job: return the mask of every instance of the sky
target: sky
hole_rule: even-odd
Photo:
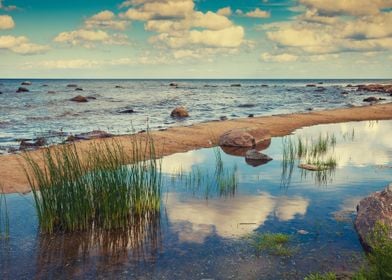
[[[0,0],[0,78],[260,78],[392,78],[392,0],[193,0],[69,0],[65,1],[43,0]]]

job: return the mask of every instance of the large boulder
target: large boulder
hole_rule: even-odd
[[[357,207],[357,215],[355,221],[355,227],[359,236],[360,240],[363,245],[365,249],[372,249],[368,241],[369,235],[373,232],[375,225],[379,222],[386,225],[389,229],[389,237],[392,241],[392,183],[384,190],[379,192],[376,192],[365,198],[360,201]]]
[[[241,129],[236,129],[230,130],[221,135],[219,139],[219,146],[242,147],[254,147],[259,143],[266,140],[270,139],[270,135],[268,130],[262,129],[252,129],[245,128]]]
[[[70,101],[77,102],[88,102],[88,99],[86,97],[79,95],[77,96],[76,96],[70,99]]]
[[[249,151],[251,149],[256,149],[254,150],[261,151],[266,149],[270,146],[271,140],[270,138],[267,139],[262,141],[256,144],[257,145],[251,148],[247,147],[241,147],[225,146],[221,146],[221,149],[227,154],[235,156],[245,157],[248,150]]]
[[[189,114],[185,107],[178,107],[174,109],[171,113],[171,117],[182,118],[189,117]]]

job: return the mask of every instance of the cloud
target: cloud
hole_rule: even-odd
[[[48,69],[86,69],[93,68],[100,64],[99,62],[94,60],[78,59],[72,59],[70,60],[52,60],[42,61],[37,63],[33,65],[31,64],[27,64],[25,68],[29,68],[40,67]]]
[[[102,28],[107,29],[121,30],[125,30],[129,24],[129,22],[124,20],[116,20],[115,17],[114,13],[108,10],[105,10],[100,12],[85,20],[85,27],[88,29]]]
[[[373,15],[379,13],[381,9],[386,9],[392,7],[392,0],[332,0],[328,1],[322,0],[300,0],[299,2],[304,5],[308,8],[317,10],[320,15],[327,15],[331,16],[338,15],[352,15],[356,16]]]
[[[112,45],[124,45],[129,44],[127,36],[124,34],[116,34],[110,35],[106,32],[101,30],[95,30],[80,29],[76,30],[67,32],[62,32],[54,38],[54,42],[61,43],[66,43],[73,46],[80,45],[85,46],[83,47],[91,48],[95,46],[94,43],[100,43]]]
[[[273,55],[269,53],[265,52],[260,55],[260,59],[265,62],[294,62],[298,60],[298,56],[291,54],[285,53],[281,54]]]
[[[18,54],[27,55],[39,54],[47,52],[50,48],[49,46],[36,44],[30,42],[28,38],[24,36],[18,36],[18,37],[7,35],[5,36],[0,36],[0,49],[7,50]]]
[[[245,13],[245,16],[253,18],[268,18],[270,17],[270,13],[266,11],[264,11],[258,8],[257,8],[253,11],[252,11]]]
[[[150,37],[149,42],[155,45],[160,49],[165,48],[177,59],[184,58],[199,58],[203,53],[202,49],[208,56],[213,53],[217,54],[218,52],[211,51],[212,47],[218,49],[223,53],[232,53],[233,49],[237,49],[245,43],[244,37],[245,33],[244,28],[233,23],[228,17],[231,13],[231,8],[227,7],[220,9],[216,13],[211,11],[203,12],[195,10],[195,5],[193,0],[133,0],[122,3],[122,7],[132,7],[119,16],[124,19],[145,21],[144,29],[158,33]]]
[[[219,9],[216,13],[219,15],[225,16],[227,17],[231,15],[232,13],[232,11],[230,7],[226,7]]]
[[[12,17],[8,15],[0,15],[0,30],[3,30],[10,29],[14,28],[15,24]]]

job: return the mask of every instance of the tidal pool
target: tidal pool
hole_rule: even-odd
[[[357,270],[366,260],[353,225],[356,204],[362,198],[373,192],[381,190],[392,181],[392,121],[371,121],[317,126],[297,130],[293,135],[281,138],[273,138],[269,146],[262,152],[273,158],[270,162],[254,167],[246,162],[243,157],[231,155],[219,150],[227,181],[216,181],[216,149],[204,149],[165,157],[162,162],[164,182],[160,215],[152,215],[130,226],[128,232],[109,232],[101,231],[67,234],[48,235],[40,234],[32,195],[6,194],[10,224],[10,238],[0,242],[0,267],[1,279],[175,279],[303,279],[308,273],[330,271],[344,273]],[[334,168],[325,172],[308,171],[298,168],[299,160],[295,159],[288,161],[284,154],[285,146],[290,140],[295,143],[300,139],[305,142],[317,141],[327,135],[331,140],[325,156],[334,160]],[[268,252],[257,250],[254,244],[254,237],[267,232],[290,234],[290,254],[286,256],[277,256]],[[225,184],[236,181],[232,188],[225,188]],[[308,157],[301,160],[307,162],[313,160]]]

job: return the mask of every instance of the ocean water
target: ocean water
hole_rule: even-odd
[[[269,163],[255,167],[247,164],[244,158],[227,154],[221,151],[224,168],[228,170],[236,166],[237,188],[229,194],[205,184],[193,186],[178,179],[179,169],[184,174],[200,170],[202,178],[215,170],[215,150],[203,149],[164,157],[162,162],[163,182],[160,216],[130,225],[129,232],[107,232],[93,231],[48,235],[40,233],[32,195],[11,194],[6,196],[10,221],[10,239],[0,241],[0,279],[242,279],[302,279],[311,272],[322,272],[333,271],[339,273],[358,271],[365,261],[365,256],[353,225],[358,201],[373,192],[381,190],[392,181],[392,121],[367,121],[315,126],[304,128],[285,138],[272,138],[271,145],[262,152],[273,158]],[[335,138],[337,143],[329,147],[329,154],[336,159],[336,169],[321,180],[315,172],[299,169],[295,160],[290,176],[283,168],[283,139],[314,139],[328,135]],[[289,234],[291,238],[289,245],[293,255],[284,258],[256,250],[251,236],[267,232]]]
[[[257,116],[297,112],[305,112],[309,108],[317,110],[363,105],[364,96],[373,96],[386,97],[382,94],[357,92],[355,88],[345,87],[349,84],[385,83],[391,81],[383,80],[182,80],[176,81],[160,80],[30,80],[32,85],[26,86],[31,92],[15,93],[23,80],[0,80],[0,141],[0,153],[5,153],[12,147],[17,148],[21,139],[32,139],[42,136],[47,137],[50,143],[62,141],[67,135],[100,129],[116,134],[123,134],[144,129],[148,126],[152,129],[160,129],[172,126],[186,125],[218,119],[222,116],[232,119],[246,117],[250,114]],[[186,106],[191,116],[184,120],[170,118],[170,112],[177,106]],[[76,103],[68,100],[77,95],[97,97],[87,103]],[[76,91],[66,86],[69,84],[76,84],[84,91]],[[125,109],[132,109],[136,112],[132,114],[121,114],[117,112]],[[169,87],[170,82],[177,82],[179,87]],[[305,86],[311,83],[323,88]],[[241,84],[241,87],[232,87],[231,84]],[[349,93],[342,96],[343,90]],[[52,90],[56,93],[47,93]]]

